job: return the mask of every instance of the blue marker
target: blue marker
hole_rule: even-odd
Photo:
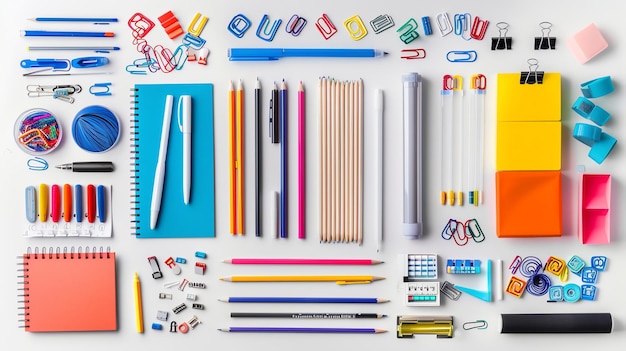
[[[104,223],[106,219],[106,190],[104,186],[103,185],[99,185],[98,184],[96,193],[97,201],[97,213],[100,223]]]
[[[78,184],[75,185],[74,193],[75,199],[74,197],[75,211],[76,220],[78,223],[82,222],[83,214],[83,192],[82,185]]]

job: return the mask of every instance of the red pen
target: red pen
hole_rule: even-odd
[[[93,223],[95,222],[96,214],[96,190],[94,185],[90,184],[87,187],[87,218],[89,223]]]
[[[60,189],[59,185],[55,184],[51,186],[51,217],[52,221],[56,223],[60,220],[61,212],[60,204],[61,198]]]
[[[73,214],[72,193],[72,189],[71,185],[67,184],[64,184],[63,189],[63,217],[65,222],[70,222],[72,218]]]

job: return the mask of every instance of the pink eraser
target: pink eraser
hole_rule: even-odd
[[[601,33],[596,26],[592,23],[575,34],[566,41],[567,45],[578,61],[583,64],[590,60],[608,47],[608,44]]]

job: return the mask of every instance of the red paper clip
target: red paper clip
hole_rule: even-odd
[[[326,40],[327,40],[334,35],[337,31],[337,29],[326,14],[324,14],[319,18],[318,18],[315,24],[318,30]]]
[[[484,38],[489,22],[490,21],[485,20],[481,20],[477,15],[474,19],[471,30],[470,35],[470,37],[477,40],[481,40]]]
[[[426,53],[425,49],[421,48],[417,48],[415,49],[404,49],[401,51],[403,54],[401,57],[403,59],[413,60],[414,59],[423,59],[426,57]],[[411,54],[405,54],[406,53],[413,53]]]

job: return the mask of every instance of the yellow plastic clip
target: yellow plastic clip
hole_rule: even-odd
[[[200,13],[196,13],[193,18],[188,28],[188,33],[194,36],[199,37],[205,26],[208,20],[208,17],[200,15],[202,14]]]
[[[416,334],[433,334],[437,336],[437,338],[451,338],[453,335],[453,320],[452,316],[401,316],[403,315],[397,317],[397,338],[409,338]]]
[[[359,15],[355,15],[344,21],[344,26],[348,32],[351,38],[356,41],[360,40],[368,34],[368,32],[362,20]]]

